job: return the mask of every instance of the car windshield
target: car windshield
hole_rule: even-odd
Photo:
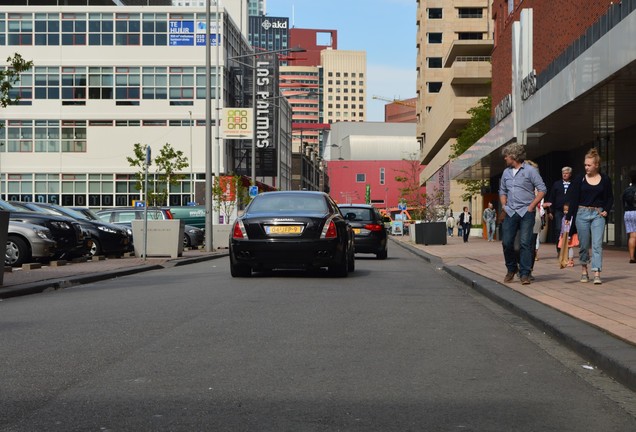
[[[0,200],[0,209],[8,211],[18,211],[20,210],[11,204],[3,200]]]
[[[324,198],[320,195],[305,195],[283,194],[263,194],[254,199],[250,205],[248,211],[251,214],[259,213],[276,214],[307,213],[305,212],[316,213],[326,213],[328,209]]]
[[[78,220],[89,220],[88,217],[81,213],[77,211],[67,208],[57,208],[60,212],[68,216]]]
[[[373,220],[373,210],[368,208],[344,207],[340,209],[342,213],[347,214],[351,213],[355,215],[355,220],[360,221],[364,221]]]

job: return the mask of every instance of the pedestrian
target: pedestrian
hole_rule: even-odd
[[[451,210],[449,215],[446,220],[446,225],[448,233],[448,234],[451,238],[453,236],[453,232],[455,225],[455,217],[454,219],[453,214],[452,210]]]
[[[556,235],[560,235],[561,223],[563,216],[563,206],[566,201],[568,201],[568,193],[572,175],[572,168],[568,166],[564,166],[561,170],[561,179],[554,182],[548,194],[547,199],[544,205],[547,211],[547,216],[549,221],[552,221],[553,230]],[[556,242],[557,256],[559,253],[558,238]]]
[[[626,229],[626,233],[628,234],[628,250],[630,259],[629,263],[636,263],[636,253],[635,255],[636,247],[636,170],[634,170],[629,173],[630,181],[629,187],[625,189],[622,195],[623,208],[624,212],[624,221]]]
[[[468,239],[472,222],[472,214],[468,211],[468,207],[463,207],[463,211],[459,217],[459,224],[462,228],[463,238],[464,243],[469,241]]]
[[[492,202],[488,202],[487,208],[484,211],[482,217],[487,229],[487,237],[489,242],[494,241],[494,237],[497,215]]]
[[[544,202],[542,199],[537,206],[532,233],[533,257],[531,264],[531,269],[529,277],[531,281],[535,279],[533,275],[535,261],[538,261],[538,252],[540,245],[540,241],[539,236],[544,226],[544,215],[545,211],[543,207]],[[530,160],[526,160],[526,163],[537,169],[540,175],[540,171],[537,163]],[[536,189],[535,194],[539,192]],[[519,235],[516,237],[520,237]]]
[[[588,267],[591,263],[591,269],[594,273],[594,284],[603,284],[600,276],[602,269],[602,245],[606,222],[606,218],[613,207],[613,196],[611,179],[605,174],[600,172],[600,166],[601,158],[596,148],[592,148],[586,154],[584,160],[585,173],[573,180],[571,186],[572,190],[569,217],[571,213],[575,218],[575,223],[579,239],[579,261],[582,267],[580,282],[589,282]]]
[[[546,193],[547,189],[537,169],[531,165],[525,162],[526,155],[525,146],[517,143],[512,143],[503,148],[502,153],[507,167],[502,174],[499,192],[501,205],[505,212],[503,223],[503,232],[502,245],[507,272],[503,281],[507,283],[513,281],[515,274],[519,272],[522,284],[531,284],[530,275],[533,260],[533,248],[532,237],[537,207]],[[514,244],[516,233],[520,232],[520,252],[518,258],[515,252]]]

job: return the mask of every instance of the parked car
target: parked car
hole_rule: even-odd
[[[143,207],[118,207],[99,210],[95,212],[102,221],[125,226],[132,227],[132,220],[143,220],[145,211]],[[186,224],[184,227],[184,236],[183,243],[184,247],[197,247],[203,244],[205,239],[205,235],[202,229]],[[169,220],[174,218],[169,209],[165,208],[154,208],[148,208],[147,214],[149,220]]]
[[[25,222],[43,226],[49,229],[57,245],[56,251],[53,258],[72,258],[80,256],[86,253],[84,243],[85,235],[79,223],[73,219],[66,217],[20,209],[3,200],[0,200],[0,208],[10,212],[9,218],[13,221]]]
[[[326,193],[309,191],[278,191],[264,193],[256,196],[233,225],[229,241],[230,268],[232,277],[249,277],[253,271],[290,268],[295,269],[315,269],[326,267],[335,276],[346,277],[355,267],[353,232],[351,227],[342,215],[336,204]]]
[[[70,207],[71,209],[76,211],[84,215],[90,220],[95,221],[99,221],[103,222],[101,218],[91,209],[83,207]],[[118,224],[117,226],[124,228],[127,232],[132,242],[132,228],[128,226]]]
[[[8,226],[8,233],[6,245],[5,265],[18,267],[33,260],[47,260],[55,255],[57,248],[57,244],[52,235],[51,231],[46,227],[25,222],[10,220]]]
[[[205,229],[205,206],[172,206],[168,209],[172,215],[174,219],[178,219],[183,220],[186,225],[190,225],[201,229]]]
[[[384,223],[384,220],[378,209],[371,205],[367,204],[340,204],[339,208],[353,229],[354,235],[355,253],[375,254],[378,259],[386,259],[388,255],[387,244],[387,234]]]
[[[10,202],[14,204],[21,204],[27,206],[35,211],[43,211],[51,214],[69,217],[75,219],[80,225],[89,235],[86,239],[86,249],[89,255],[94,256],[105,254],[109,254],[120,255],[126,252],[130,251],[131,239],[126,230],[119,226],[101,221],[94,221],[89,219],[83,214],[69,208],[52,204],[42,203],[20,203]]]

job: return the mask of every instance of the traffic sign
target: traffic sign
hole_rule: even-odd
[[[249,191],[249,196],[252,198],[256,197],[258,194],[258,186],[254,185],[255,186],[250,186]]]
[[[406,203],[402,202],[398,203],[398,209],[403,211],[407,209],[407,207]]]

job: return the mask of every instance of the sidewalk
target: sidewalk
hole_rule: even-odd
[[[118,258],[107,258],[100,261],[91,261],[76,263],[70,263],[57,267],[49,265],[43,265],[39,269],[25,270],[18,268],[4,274],[3,283],[0,287],[0,299],[41,292],[51,289],[58,289],[70,286],[93,282],[156,269],[178,266],[227,256],[227,249],[221,249],[211,252],[207,252],[203,250],[185,250],[180,258],[162,257],[149,257],[145,260],[134,256]]]
[[[579,282],[581,268],[578,264],[578,250],[575,250],[575,267],[560,269],[554,244],[541,244],[533,273],[536,279],[529,285],[522,285],[518,278],[507,284],[502,283],[506,272],[501,243],[472,237],[465,243],[459,237],[447,237],[448,245],[425,245],[413,243],[408,236],[390,236],[397,244],[409,249],[488,297],[527,319],[568,346],[630,388],[636,391],[636,264],[630,264],[627,250],[604,249],[603,258],[602,285]]]

